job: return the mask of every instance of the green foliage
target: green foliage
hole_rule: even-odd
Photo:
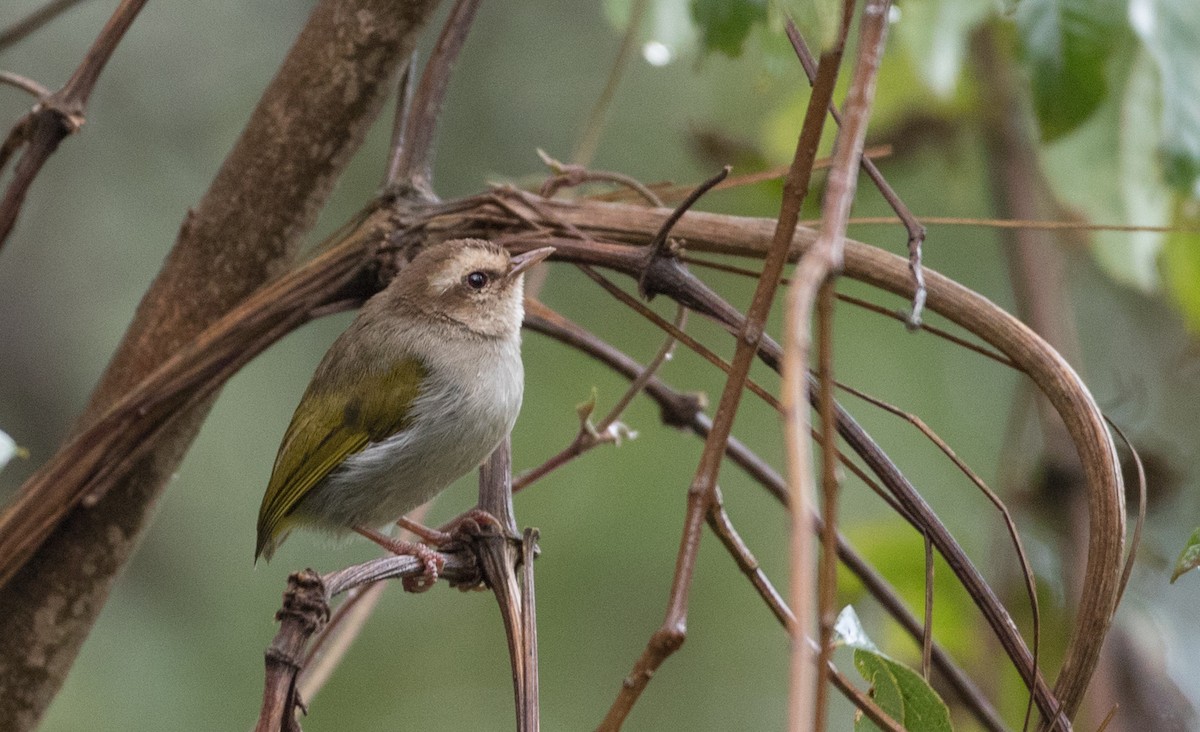
[[[1054,140],[1074,130],[1094,113],[1107,94],[1106,63],[1122,28],[1124,4],[1121,0],[1023,0],[1017,7],[1016,18],[1022,54],[1030,65],[1033,101],[1044,140]]]
[[[1200,197],[1200,73],[1200,47],[1196,44],[1200,35],[1200,5],[1193,0],[1130,0],[1130,18],[1132,25],[1157,67],[1162,89],[1162,162],[1166,180],[1185,195]]]
[[[889,520],[863,522],[847,530],[851,544],[888,580],[907,605],[919,614],[924,603],[925,591],[925,561],[922,541],[907,524]],[[939,641],[952,655],[969,663],[980,658],[980,650],[973,618],[974,606],[969,596],[951,578],[952,572],[940,554],[934,554],[934,570],[934,628]],[[899,624],[889,621],[876,636],[883,647],[897,657],[906,658],[905,650],[913,648],[910,636]],[[843,602],[858,602],[866,597],[866,590],[848,569],[839,566],[838,584]]]
[[[1085,123],[1070,134],[1042,147],[1042,163],[1049,182],[1063,204],[1081,213],[1087,220],[1101,224],[1164,226],[1170,222],[1169,192],[1162,182],[1155,154],[1158,143],[1158,89],[1151,64],[1141,53],[1132,59],[1122,95],[1110,96]],[[1090,236],[1096,261],[1115,281],[1150,293],[1159,287],[1158,255],[1163,243],[1163,234],[1153,231],[1131,232],[1099,231]]]
[[[1193,531],[1177,561],[1171,577],[1172,584],[1181,576],[1187,572],[1197,568],[1200,564],[1200,526]]]
[[[939,732],[952,730],[948,708],[944,702],[924,679],[914,671],[880,653],[858,649],[854,650],[854,663],[859,672],[872,686],[874,700],[890,716],[903,724],[906,730],[925,732]],[[856,719],[855,732],[878,730],[877,726],[865,717]]]
[[[1200,332],[1200,214],[1197,210],[1197,202],[1179,200],[1172,224],[1180,229],[1167,234],[1163,249],[1161,262],[1164,278],[1168,291],[1183,314],[1189,328],[1194,332]]]
[[[904,49],[922,84],[940,98],[948,97],[953,93],[962,75],[970,36],[978,26],[993,15],[996,7],[992,0],[915,0],[903,4],[900,20],[895,27],[895,38]]]
[[[741,55],[745,41],[750,31],[755,24],[765,21],[767,17],[767,0],[691,0],[691,16],[700,31],[703,47],[708,51],[719,51],[731,57],[737,57]]]
[[[853,657],[855,666],[864,679],[870,684],[872,698],[879,707],[907,730],[925,732],[948,732],[952,729],[948,706],[921,675],[879,651],[867,636],[852,607],[848,605],[839,615],[835,627],[839,642],[854,649]],[[855,725],[856,732],[871,732],[879,729],[875,724],[863,716],[858,716]]]

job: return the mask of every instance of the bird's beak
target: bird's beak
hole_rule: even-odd
[[[544,260],[556,251],[554,247],[543,247],[526,252],[516,256],[511,259],[507,277],[511,279],[516,277],[530,268],[534,265]]]

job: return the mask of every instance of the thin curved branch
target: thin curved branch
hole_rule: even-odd
[[[425,195],[432,196],[432,168],[434,153],[434,140],[450,78],[482,0],[457,0],[444,25],[419,82],[405,121],[400,127],[403,131],[399,153],[388,168],[388,188],[409,186]]]
[[[1086,467],[1092,514],[1092,546],[1088,563],[1097,580],[1086,584],[1092,594],[1081,599],[1078,623],[1069,641],[1070,655],[1060,674],[1059,686],[1076,695],[1062,699],[1065,708],[1073,708],[1095,661],[1094,653],[1111,617],[1122,556],[1123,500],[1115,450],[1089,392],[1069,367],[1033,333],[992,303],[949,279],[927,269],[929,308],[965,328],[1010,358],[1046,393],[1065,418]],[[400,250],[415,243],[464,236],[492,236],[529,230],[508,208],[552,231],[560,225],[525,206],[519,197],[508,197],[505,208],[495,205],[498,192],[412,210],[399,209],[364,218],[361,227],[376,228],[377,237],[356,233],[359,258],[365,256],[370,243],[385,240]],[[544,235],[524,245],[532,247],[547,241],[561,247],[555,258],[610,267],[639,278],[644,260],[638,251],[620,242],[644,243],[660,228],[667,212],[643,207],[585,201],[542,201],[542,207],[553,211],[555,221],[567,221],[592,237],[590,243]],[[680,219],[675,232],[691,249],[755,257],[765,252],[774,223],[768,220],[692,212]],[[991,622],[1006,651],[1029,680],[1031,659],[1008,615],[969,561],[945,543],[935,543]],[[904,259],[847,239],[844,274],[901,296],[910,296],[912,281]],[[166,404],[178,404],[185,394],[225,375],[214,368],[231,350],[197,349],[189,353],[186,381],[176,373],[155,373],[141,387]],[[839,414],[838,431],[872,466],[911,514],[922,522],[932,520],[932,513],[898,471],[847,415]],[[735,310],[712,311],[716,305],[698,289],[703,284],[686,274],[659,270],[655,289],[733,326],[741,316]],[[62,451],[52,461],[83,464],[68,476],[70,481],[89,481],[95,466],[123,456],[120,450],[103,454]],[[229,329],[229,349],[240,354],[247,346],[245,326],[235,317],[219,327]],[[800,227],[792,243],[793,258],[813,239],[813,231]],[[1039,683],[1034,691],[1040,708],[1054,710],[1050,690]],[[133,403],[123,417],[135,428],[153,415],[139,415]],[[779,347],[769,342],[762,346],[771,363],[778,367]],[[325,294],[328,300],[346,299],[340,286]],[[11,558],[0,554],[0,569],[13,571]],[[270,299],[256,300],[258,308],[271,309]],[[62,514],[46,518],[56,526]]]
[[[68,9],[82,2],[82,0],[50,0],[45,5],[0,31],[0,52],[19,42],[53,20]]]
[[[865,149],[860,158],[860,166],[893,210],[900,221],[905,227],[908,234],[909,265],[914,281],[914,294],[911,310],[904,320],[911,330],[922,326],[921,313],[924,307],[926,295],[922,265],[922,247],[927,231],[883,176]],[[816,65],[808,48],[793,21],[789,18],[785,25],[785,32],[811,85],[815,82]],[[828,112],[838,126],[842,124],[842,114],[836,106],[831,104]]]
[[[48,96],[52,93],[50,90],[34,80],[24,76],[10,72],[6,72],[0,71],[0,84],[5,84],[24,91],[40,101]],[[0,159],[0,168],[4,164]]]
[[[630,17],[617,54],[610,69],[603,89],[593,105],[572,157],[572,161],[576,164],[586,166],[591,162],[598,147],[606,116],[620,81],[633,56],[637,41],[647,10],[650,5],[649,0],[633,0],[630,9]]]
[[[79,130],[84,123],[86,105],[100,74],[123,37],[147,0],[122,0],[71,77],[61,89],[47,96],[42,95],[37,106],[13,128],[4,144],[5,160],[20,146],[25,145],[25,151],[16,164],[14,175],[0,202],[0,248],[4,244],[12,230],[29,189],[37,175],[63,139]]]

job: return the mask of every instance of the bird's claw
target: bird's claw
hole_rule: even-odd
[[[402,587],[406,592],[419,593],[427,591],[435,585],[444,566],[446,560],[437,552],[424,544],[414,543],[412,555],[423,564],[423,574],[402,578]]]

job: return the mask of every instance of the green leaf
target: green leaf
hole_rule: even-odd
[[[1200,333],[1200,232],[1200,205],[1195,201],[1177,197],[1176,214],[1171,223],[1179,229],[1168,234],[1161,253],[1160,268],[1168,291],[1181,311],[1190,330],[1195,333]]]
[[[1157,66],[1161,82],[1163,104],[1161,125],[1162,133],[1161,153],[1166,180],[1184,195],[1200,199],[1200,74],[1196,73],[1200,66],[1200,5],[1193,0],[1130,0],[1129,15],[1131,24]]]
[[[1173,191],[1163,182],[1157,152],[1161,139],[1159,122],[1160,94],[1155,67],[1145,51],[1124,48],[1118,62],[1128,70],[1119,98],[1109,97],[1076,131],[1042,147],[1042,160],[1047,177],[1061,201],[1093,223],[1144,226],[1167,226],[1171,224]],[[1097,263],[1116,281],[1148,293],[1159,291],[1162,284],[1158,259],[1166,237],[1159,231],[1096,231],[1089,236]]]
[[[1022,0],[1017,7],[1016,15],[1021,51],[1030,68],[1033,100],[1043,138],[1053,140],[1073,130],[1090,117],[1107,95],[1108,87],[1105,72],[1106,60],[1116,44],[1123,24],[1124,0]]]
[[[692,0],[691,7],[692,19],[700,30],[703,47],[708,51],[719,51],[731,57],[741,56],[744,43],[750,31],[755,24],[764,23],[767,18],[767,0]]]
[[[912,732],[952,732],[948,708],[931,686],[916,672],[880,653],[857,649],[854,652],[854,663],[859,672],[872,686],[872,697],[882,710]],[[865,717],[860,717],[855,724],[856,732],[865,732],[879,728]]]
[[[1200,526],[1193,531],[1177,561],[1170,580],[1172,584],[1182,575],[1200,566]]]
[[[590,424],[590,418],[596,408],[598,401],[598,389],[594,386],[592,386],[588,399],[576,405],[575,410],[581,425],[586,425]]]
[[[879,651],[866,635],[856,614],[851,606],[846,606],[835,621],[835,633],[838,643],[854,648],[853,658],[856,669],[871,686],[872,699],[887,714],[912,732],[953,732],[948,707],[921,675]],[[855,722],[855,732],[871,732],[879,729],[876,725],[861,715]]]
[[[917,72],[921,82],[937,96],[944,99],[953,94],[961,75],[970,36],[980,24],[992,16],[997,6],[993,0],[914,0],[904,3],[895,30],[897,38]]]

